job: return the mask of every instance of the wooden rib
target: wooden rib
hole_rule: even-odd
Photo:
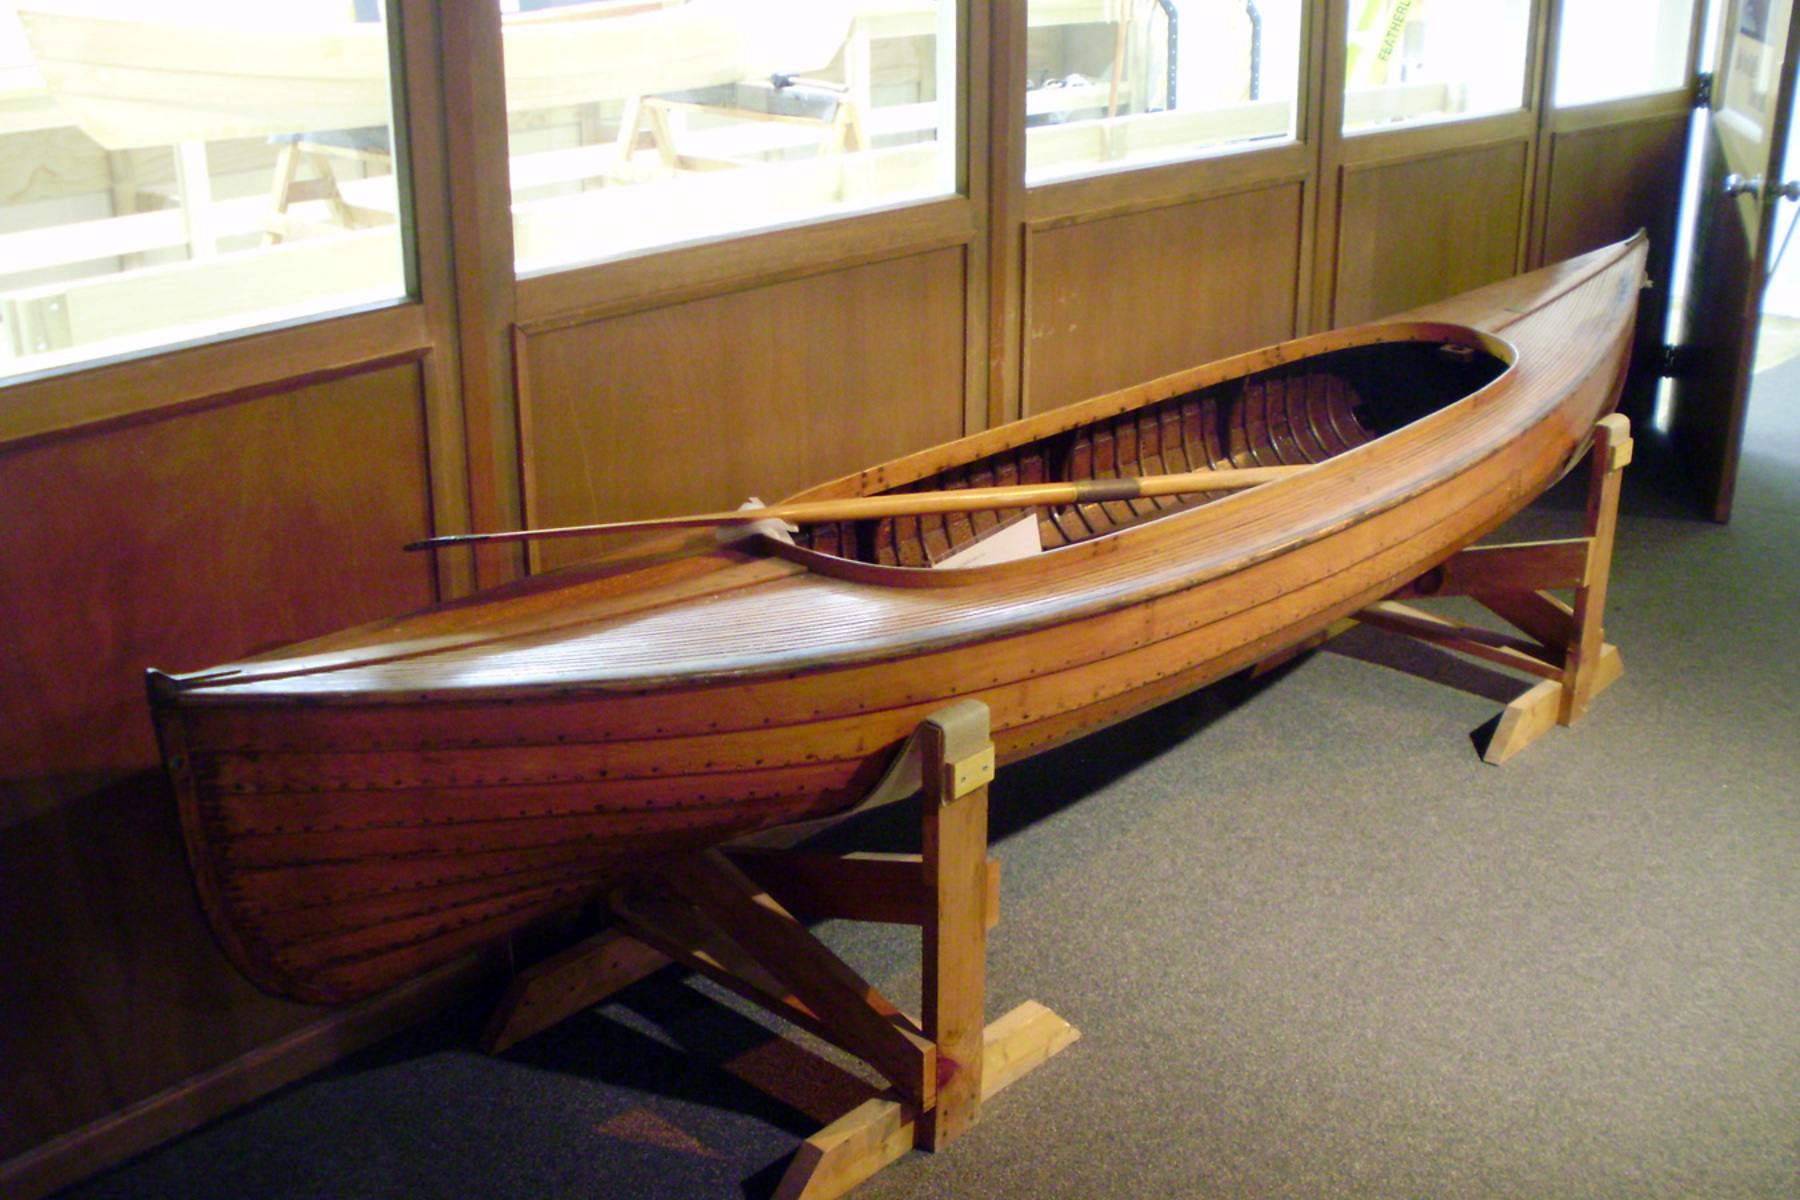
[[[1147,474],[1143,461],[1143,448],[1139,440],[1138,414],[1126,413],[1113,420],[1114,464],[1109,478],[1122,478]],[[1125,507],[1131,515],[1130,522],[1134,524],[1159,510],[1156,503],[1151,497],[1125,501]]]
[[[1160,424],[1155,409],[1146,409],[1135,415],[1136,468],[1135,473],[1146,477],[1166,474],[1160,440]],[[1150,497],[1146,502],[1148,511],[1152,514],[1181,506],[1181,498],[1174,496]]]
[[[1118,478],[1117,452],[1119,447],[1112,423],[1103,423],[1092,430],[1092,463],[1084,477],[1091,480]],[[1135,514],[1129,502],[1111,501],[1097,505],[1108,523],[1108,530],[1116,530],[1134,523]]]
[[[1324,461],[1347,447],[1334,446],[1326,437],[1321,429],[1319,421],[1323,409],[1322,396],[1326,380],[1321,380],[1307,388],[1302,412],[1305,435],[1302,441],[1308,448],[1308,455],[1314,461]]]
[[[895,541],[900,565],[917,568],[930,566],[930,559],[925,547],[921,516],[908,516],[895,519]]]
[[[1160,407],[1161,430],[1158,437],[1163,450],[1165,467],[1173,471],[1186,472],[1198,469],[1193,463],[1188,453],[1184,435],[1183,420],[1184,404],[1179,401],[1169,401]]]
[[[973,542],[976,532],[970,511],[944,513],[944,523],[950,552]],[[969,469],[963,468],[944,477],[951,489],[971,490],[975,487]]]
[[[1094,432],[1089,428],[1078,431],[1069,448],[1064,477],[1072,480],[1093,478],[1096,470],[1096,452]],[[1099,505],[1070,505],[1070,510],[1081,524],[1070,530],[1071,540],[1079,541],[1111,531],[1114,527],[1108,513]]]
[[[1261,381],[1257,389],[1257,404],[1248,414],[1250,442],[1259,465],[1281,465],[1281,459],[1274,442],[1275,428],[1272,397],[1279,389],[1281,381],[1278,377]]]
[[[1285,390],[1284,377],[1278,376],[1263,381],[1261,392],[1259,443],[1271,465],[1287,465],[1289,461],[1280,444],[1280,432],[1281,412],[1284,402]]]
[[[1306,398],[1306,388],[1312,377],[1308,377],[1296,386],[1291,382],[1282,386],[1280,394],[1280,420],[1282,432],[1288,448],[1283,456],[1284,463],[1291,465],[1304,465],[1312,463],[1315,459],[1307,452],[1303,443],[1295,417],[1296,402],[1304,409]]]
[[[1347,387],[1331,386],[1327,393],[1327,411],[1334,429],[1347,446],[1361,445],[1371,439],[1369,435],[1355,415],[1354,410],[1357,400]]]
[[[971,540],[1005,523],[1007,510],[980,510],[966,515],[970,526],[964,537]],[[967,486],[974,488],[1000,487],[992,460],[982,460],[971,466],[966,475]]]

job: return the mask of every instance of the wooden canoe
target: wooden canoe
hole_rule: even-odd
[[[1621,389],[1645,258],[1642,237],[1388,322],[1321,335],[1203,366],[912,455],[800,494],[806,500],[1063,476],[1100,478],[1234,465],[1316,464],[1280,482],[1230,494],[1044,509],[1033,515],[1046,550],[999,566],[927,567],[1013,515],[911,517],[811,527],[787,547],[761,536],[730,544],[687,533],[679,549],[600,559],[477,596],[207,671],[151,677],[151,698],[200,897],[227,955],[267,991],[312,1002],[346,1001],[400,981],[686,851],[854,806],[919,720],[958,697],[985,701],[1002,763],[1095,731],[1282,650],[1403,585],[1513,515],[1573,464]]]

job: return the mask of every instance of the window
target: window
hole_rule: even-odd
[[[567,7],[555,0],[508,1],[503,32],[517,269],[524,274],[950,194],[956,188],[955,0],[858,5],[826,0],[598,0]]]
[[[387,31],[374,0],[285,0],[280,4],[238,2],[71,5],[45,0],[0,1],[0,379],[401,297],[406,290],[394,175]]]
[[[1528,0],[1349,0],[1344,131],[1372,130],[1406,124],[1464,118],[1516,109],[1523,106],[1529,11]]]
[[[1694,20],[1694,0],[1653,0],[1624,14],[1616,0],[1563,0],[1554,90],[1554,104],[1566,107],[1682,88],[1686,83],[1689,47]]]
[[[1301,22],[1300,0],[1185,0],[1031,0],[1028,6],[1027,184],[1033,184],[1190,157],[1213,149],[1294,137]]]

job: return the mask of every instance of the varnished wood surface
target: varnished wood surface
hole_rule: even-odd
[[[1301,240],[1301,185],[1286,181],[1276,186],[1027,232],[1025,288],[1025,415],[1029,416],[1154,377],[1292,337],[1296,332],[1297,277]],[[1199,277],[1258,281],[1257,286],[1230,295],[1194,285]]]
[[[1547,193],[1543,228],[1533,252],[1536,262],[1556,262],[1645,230],[1650,241],[1646,268],[1651,284],[1641,299],[1631,390],[1621,406],[1644,417],[1649,414],[1658,380],[1658,358],[1665,335],[1677,237],[1676,221],[1691,112],[1684,106],[1677,112],[1661,112],[1552,133],[1541,152]]]
[[[754,494],[770,501],[809,482],[961,434],[964,328],[961,305],[944,302],[963,291],[963,250],[950,248],[534,335],[526,340],[531,440],[526,447],[533,525],[561,525],[735,506]],[[579,539],[541,551],[546,567],[578,560],[607,546]],[[646,472],[645,463],[670,467]]]
[[[1333,321],[1341,326],[1439,300],[1510,276],[1517,268],[1528,180],[1529,142],[1520,140],[1445,151],[1428,156],[1344,167],[1341,188]]]
[[[1549,153],[1551,189],[1541,259],[1553,263],[1645,230],[1650,240],[1651,280],[1663,282],[1655,267],[1673,256],[1675,201],[1679,199],[1680,177],[1689,117],[1686,111],[1623,123],[1555,133]]]
[[[1237,477],[1268,483],[1370,441],[1376,436],[1347,372],[1332,366],[1330,360],[1377,354],[1429,366],[1441,351],[1431,337],[1331,353],[1245,379],[1233,379],[1137,404],[1123,412],[1093,417],[1062,432],[967,459],[950,468],[872,498],[903,501],[917,490],[927,496],[978,493],[999,482],[1001,492],[1093,488],[1121,482],[1129,488],[1127,496],[1069,496],[1031,513],[1041,547],[1065,547],[1220,498]],[[927,516],[879,514],[876,521],[839,520],[798,530],[796,544],[823,554],[888,566],[933,567],[1025,514],[1021,508],[996,511],[947,511]],[[1447,368],[1440,389],[1461,397],[1500,368],[1499,360],[1481,355],[1488,368]],[[1150,481],[1215,480],[1185,493],[1138,496],[1135,485],[1146,476]],[[808,560],[814,568],[831,574],[830,563]],[[1067,422],[1039,421],[1034,426],[1052,429]]]
[[[464,627],[463,640],[396,647],[392,623],[331,641],[332,670],[275,657],[161,684],[161,720],[201,890],[236,962],[264,986],[313,1000],[344,999],[384,985],[590,891],[599,881],[736,833],[832,810],[857,798],[913,724],[952,698],[978,696],[993,710],[995,745],[1007,760],[1067,740],[1205,682],[1378,597],[1507,517],[1556,476],[1615,393],[1642,271],[1639,243],[1464,302],[1518,349],[1514,368],[1476,396],[1280,483],[1002,568],[934,573],[842,561],[842,572],[793,571],[730,582],[763,564],[703,554],[705,594],[659,604],[665,581],[631,602],[630,573],[613,576],[626,610],[572,628],[556,611],[554,577],[519,595],[420,618]],[[877,490],[1028,435],[1287,362],[1308,351],[1395,337],[1378,327],[1249,355],[918,455],[815,491]],[[1406,333],[1509,350],[1470,331],[1404,325]],[[962,576],[936,588],[881,586],[922,574]]]
[[[0,455],[0,611],[5,614],[0,661],[0,760],[7,765],[0,789],[0,952],[9,980],[0,990],[0,1058],[5,1061],[0,1157],[8,1157],[293,1032],[315,1016],[256,994],[222,961],[195,909],[173,804],[143,709],[142,671],[152,663],[191,666],[432,600],[431,567],[391,550],[395,540],[427,525],[425,436],[418,368],[406,364],[200,412],[23,446]],[[319,559],[291,551],[302,540],[337,562],[329,587],[319,587]]]

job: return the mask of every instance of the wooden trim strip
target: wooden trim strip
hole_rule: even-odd
[[[1578,133],[1594,129],[1620,127],[1688,115],[1693,111],[1692,87],[1683,86],[1679,89],[1564,108],[1548,109],[1544,132],[1556,135]]]
[[[526,335],[536,335],[630,312],[641,311],[968,244],[975,240],[979,227],[967,197],[951,196],[891,210],[864,214],[755,235],[748,233],[693,247],[654,252],[519,280],[517,287],[517,322]]]
[[[470,528],[466,433],[463,422],[459,348],[455,307],[455,267],[450,233],[451,219],[447,180],[448,149],[442,85],[444,66],[435,51],[440,42],[436,6],[431,0],[389,0],[388,20],[398,24],[401,90],[394,119],[405,131],[396,141],[396,176],[400,189],[400,214],[412,293],[421,299],[431,350],[422,363],[420,384],[425,417],[431,529],[437,533]],[[439,555],[435,566],[439,600],[468,595],[475,587],[473,553]]]
[[[1226,146],[1175,163],[1160,163],[1040,185],[1025,192],[1026,226],[1035,232],[1052,228],[1189,203],[1303,181],[1311,175],[1313,150],[1303,142],[1289,141],[1273,147]]]
[[[513,219],[508,186],[508,142],[500,13],[493,5],[442,5],[437,11],[442,62],[455,65],[443,76],[445,121],[459,136],[448,138],[443,166],[448,198],[448,233],[451,245],[460,396],[462,403],[470,522],[477,527],[511,526],[519,522],[522,505],[518,477],[518,429],[511,358],[516,295],[513,277]],[[522,573],[523,556],[506,548],[486,548],[475,555],[476,584],[483,587],[510,580]]]
[[[127,422],[158,418],[298,387],[424,357],[434,345],[423,305],[403,302],[368,311],[307,321],[296,326],[247,334],[18,383],[0,390],[0,448],[8,449]]]
[[[1346,171],[1373,166],[1384,166],[1510,143],[1531,142],[1536,134],[1535,115],[1530,109],[1519,109],[1495,115],[1443,121],[1395,129],[1377,128],[1343,135],[1341,163]]]

